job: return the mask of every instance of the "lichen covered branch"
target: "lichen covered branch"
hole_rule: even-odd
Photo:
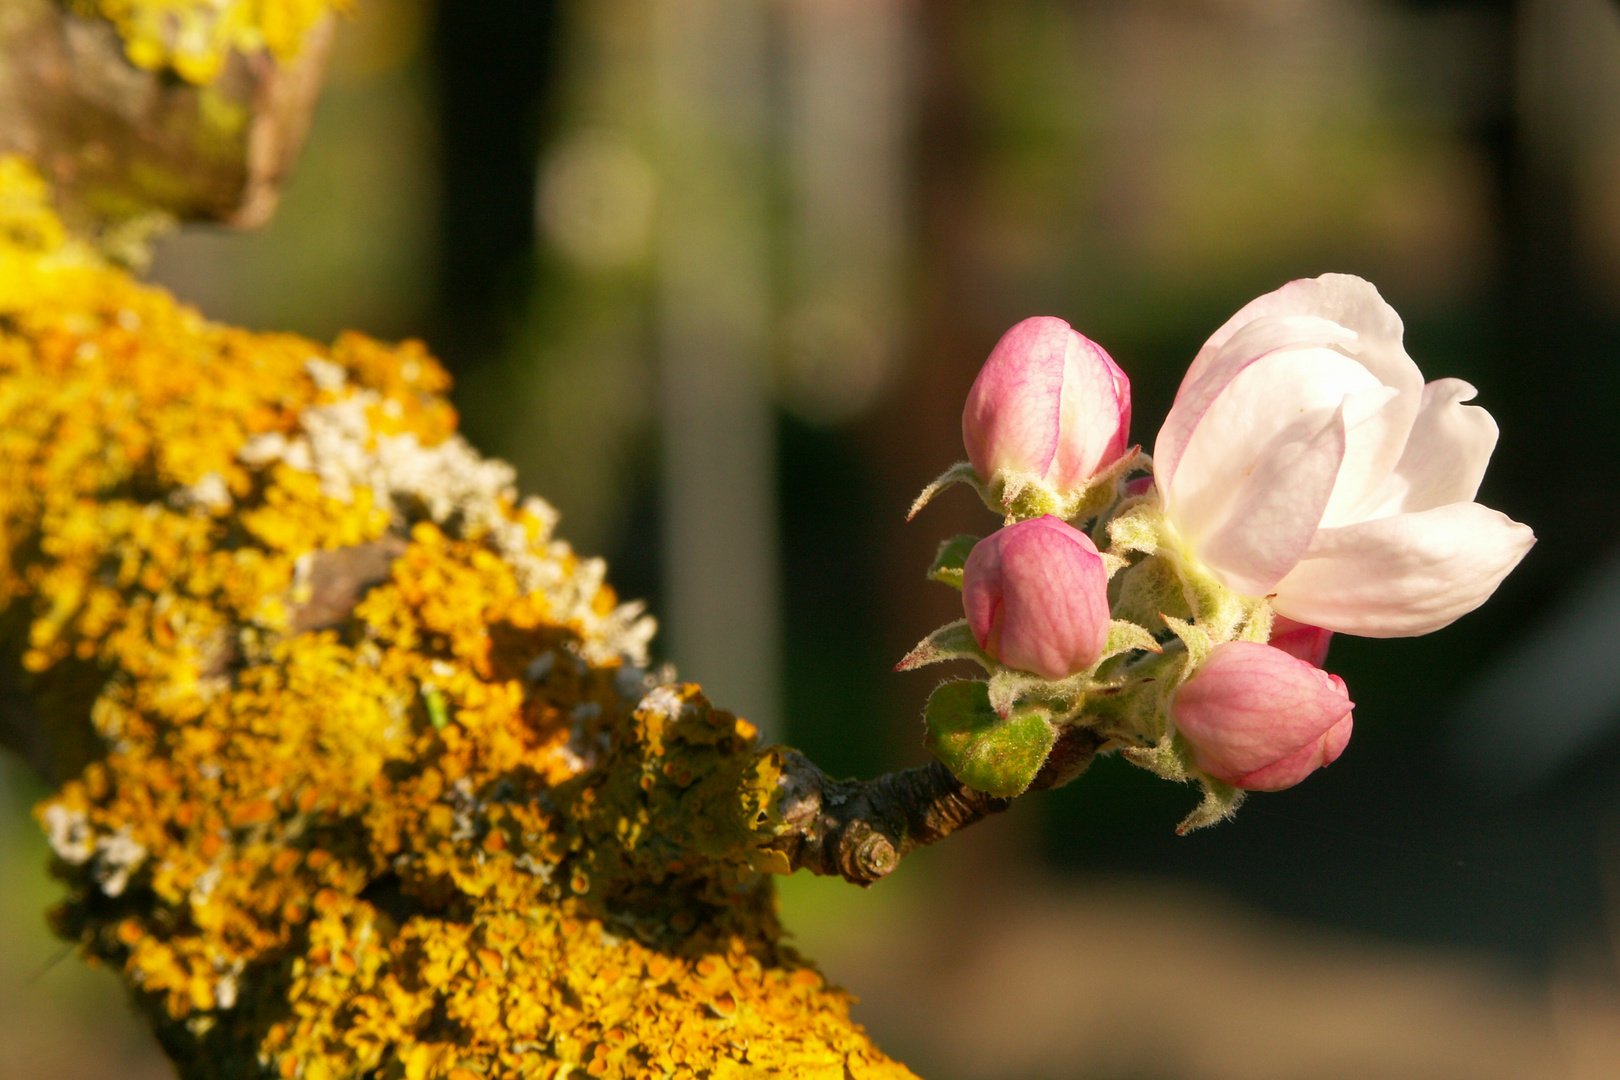
[[[51,916],[58,932],[121,977],[183,1077],[438,1080],[532,1077],[907,1078],[849,1018],[848,998],[782,939],[769,874],[779,780],[748,723],[710,706],[694,686],[655,686],[644,671],[650,620],[605,585],[605,567],[555,538],[550,507],[515,496],[510,467],[482,457],[456,435],[443,372],[419,344],[388,346],[351,334],[330,345],[214,324],[116,269],[65,231],[38,176],[17,160],[0,158],[0,662],[0,737],[30,756],[57,788],[36,810],[66,894]]]
[[[275,0],[271,3],[157,3],[150,0],[7,0],[0,15],[0,152],[27,154],[51,178],[54,201],[80,228],[102,230],[109,247],[130,249],[153,211],[187,220],[221,221],[246,228],[266,221],[301,145],[324,73],[332,23],[325,0]]]

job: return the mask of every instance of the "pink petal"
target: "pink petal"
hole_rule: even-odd
[[[1332,632],[1323,628],[1299,622],[1277,614],[1274,619],[1268,642],[1271,646],[1317,667],[1321,667],[1325,661],[1333,636]]]
[[[1321,524],[1325,527],[1362,519],[1366,515],[1358,511],[1371,495],[1385,484],[1403,449],[1419,401],[1416,395],[1407,396],[1391,386],[1380,386],[1377,391],[1366,391],[1346,398],[1346,450],[1331,498],[1322,515]]]
[[[1352,732],[1353,716],[1348,714],[1315,741],[1285,758],[1230,781],[1238,788],[1256,791],[1279,791],[1296,785],[1311,773],[1337,759],[1347,744]]]
[[[1441,628],[1482,604],[1535,543],[1532,530],[1496,511],[1470,501],[1318,531],[1302,561],[1275,587],[1274,610],[1293,619],[1335,631],[1370,637],[1416,636]]]
[[[1057,456],[1070,329],[1062,319],[1034,316],[1015,325],[996,344],[970,390],[963,415],[963,436],[969,459],[980,476],[986,478],[1002,468],[1044,476]]]
[[[1104,349],[1077,332],[1069,330],[1065,355],[1061,431],[1056,459],[1047,478],[1059,491],[1071,490],[1085,483],[1103,466],[1117,459],[1127,446],[1131,408],[1129,380]]]
[[[1352,708],[1343,681],[1272,647],[1252,642],[1229,642],[1216,647],[1200,669],[1176,691],[1170,710],[1177,729],[1192,748],[1198,767],[1225,781],[1246,787],[1249,779],[1288,760],[1295,769],[1312,760],[1311,749],[1321,746],[1325,752],[1332,743],[1322,743],[1323,736],[1350,715]],[[1323,763],[1324,755],[1318,755],[1305,773]]]
[[[1402,321],[1371,284],[1354,275],[1326,274],[1314,279],[1296,280],[1247,304],[1211,336],[1192,363],[1154,447],[1154,460],[1163,484],[1172,477],[1202,410],[1243,365],[1263,352],[1285,347],[1334,346],[1357,358],[1382,384],[1396,388],[1402,399],[1391,414],[1392,438],[1381,454],[1367,464],[1380,480],[1399,456],[1405,428],[1418,411],[1423,382],[1420,371],[1404,350]]]
[[[1053,517],[1041,517],[1007,527],[975,545],[964,567],[963,606],[976,639],[986,651],[1008,666],[1034,672],[1048,679],[1059,680],[1093,665],[1104,650],[1110,625],[1106,572],[1093,542],[1083,533]]]

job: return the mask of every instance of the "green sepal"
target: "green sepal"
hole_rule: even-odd
[[[1190,604],[1196,621],[1216,641],[1232,640],[1241,625],[1249,615],[1250,601],[1234,592],[1222,583],[1205,567],[1188,554],[1182,553],[1176,560],[1176,570],[1182,581],[1186,598]]]
[[[932,694],[925,710],[926,732],[925,745],[963,784],[988,794],[1009,798],[1024,793],[1042,767],[1056,742],[1056,732],[1044,712],[1029,708],[1003,720],[990,705],[988,686],[980,681],[958,681],[941,684]]]
[[[1189,677],[1206,660],[1217,642],[1201,627],[1166,614],[1163,618],[1170,629],[1185,645],[1188,659],[1185,674]]]
[[[944,583],[960,590],[963,586],[963,568],[970,553],[980,538],[975,536],[962,534],[941,542],[935,557],[926,575],[928,579]]]
[[[1047,484],[1030,474],[998,471],[992,478],[982,496],[987,508],[1003,515],[1005,525],[1044,516],[1066,517],[1067,501]]]
[[[966,619],[961,619],[935,630],[896,664],[894,671],[909,671],[929,664],[956,659],[969,659],[978,663],[988,671],[994,670],[997,665],[979,646]]]
[[[1177,782],[1185,781],[1194,777],[1190,765],[1185,755],[1183,747],[1170,737],[1163,737],[1153,746],[1123,747],[1120,752],[1128,761],[1164,779]]]
[[[1175,831],[1180,835],[1214,824],[1233,816],[1236,810],[1246,797],[1246,792],[1209,776],[1200,774],[1199,781],[1204,791],[1203,798],[1191,813],[1178,824]]]
[[[1131,566],[1122,573],[1111,590],[1114,597],[1113,610],[1114,617],[1135,622],[1153,631],[1160,631],[1166,627],[1160,615],[1166,615],[1191,621],[1193,613],[1174,563],[1163,555],[1151,555]]]
[[[1161,654],[1162,648],[1151,632],[1137,623],[1121,619],[1116,619],[1111,622],[1105,647],[1100,660],[1105,660],[1123,653],[1140,650]]]
[[[998,665],[992,672],[987,684],[987,698],[992,709],[998,716],[1007,717],[1025,695],[1036,692],[1046,695],[1061,695],[1074,684],[1072,679],[1054,683],[1035,674]]]
[[[999,470],[980,489],[981,498],[992,512],[1003,514],[1006,525],[1048,514],[1066,521],[1091,519],[1101,514],[1117,501],[1122,478],[1139,464],[1141,458],[1140,447],[1131,447],[1104,470],[1091,478],[1079,488],[1065,492],[1058,491],[1033,474]]]
[[[970,463],[964,461],[953,465],[938,477],[927,485],[914,501],[908,512],[906,520],[912,520],[931,499],[945,489],[957,483],[969,483],[979,493],[981,498],[988,502],[984,487]]]
[[[1270,640],[1275,614],[1268,599],[1261,598],[1250,602],[1247,615],[1238,632],[1236,639],[1262,643],[1266,643]]]
[[[1162,530],[1165,521],[1156,497],[1144,496],[1121,505],[1118,513],[1107,523],[1108,548],[1115,553],[1139,552],[1153,554],[1159,551],[1163,543]]]

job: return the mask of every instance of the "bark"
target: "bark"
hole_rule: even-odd
[[[785,850],[791,869],[807,869],[819,875],[836,875],[867,887],[892,872],[905,855],[1008,808],[1013,800],[984,794],[959,781],[939,761],[865,781],[835,781],[796,750],[783,750],[781,813],[788,828],[776,844]],[[1063,785],[1085,771],[1102,741],[1088,729],[1068,728],[1031,786],[1035,790]]]
[[[332,27],[330,17],[314,26],[295,62],[281,66],[268,53],[232,54],[220,76],[206,88],[181,81],[170,72],[141,70],[127,59],[121,39],[108,22],[71,15],[49,0],[10,0],[0,8],[0,153],[20,153],[30,158],[50,182],[64,216],[79,227],[95,229],[157,211],[183,220],[216,221],[244,228],[263,224],[273,211],[281,186],[300,149],[324,73]]]

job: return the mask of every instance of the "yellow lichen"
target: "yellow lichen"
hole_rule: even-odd
[[[248,54],[267,50],[283,63],[297,55],[313,23],[332,10],[349,10],[350,0],[69,0],[70,8],[83,15],[99,15],[114,23],[125,43],[125,50],[132,64],[150,71],[168,66],[191,83],[206,85],[218,75],[230,51]]]
[[[223,327],[111,268],[65,236],[26,167],[0,160],[0,546],[0,645],[51,733],[50,761],[71,778],[38,809],[71,895],[55,914],[58,930],[122,973],[185,1076],[214,1078],[755,1077],[905,1077],[848,1018],[848,998],[781,942],[770,878],[753,869],[776,778],[747,723],[710,707],[694,687],[652,686],[637,665],[647,626],[602,583],[602,567],[551,538],[548,508],[512,500],[503,466],[475,457],[455,435],[443,371],[417,344],[389,347],[352,334],[331,345]],[[395,544],[387,575],[335,617],[299,632],[324,553]]]

